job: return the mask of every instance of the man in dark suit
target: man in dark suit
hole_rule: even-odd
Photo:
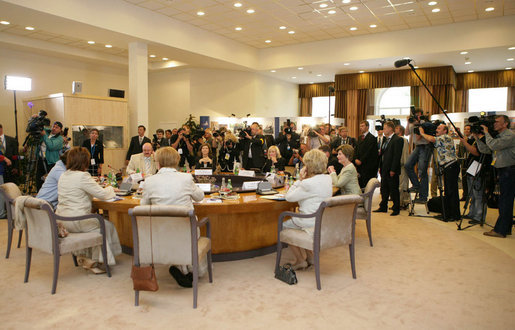
[[[400,206],[399,181],[399,177],[401,169],[400,160],[401,162],[402,150],[405,142],[398,136],[394,132],[395,125],[390,120],[384,124],[383,131],[384,135],[383,143],[381,147],[380,165],[381,181],[381,195],[382,199],[378,209],[373,212],[382,212],[386,213],[388,209],[388,202],[390,196],[392,198],[393,204],[391,216],[395,216],[399,214]]]
[[[262,169],[265,163],[265,159],[263,147],[265,140],[264,136],[258,134],[259,130],[259,124],[255,122],[251,126],[251,136],[245,131],[245,136],[242,140],[243,146],[243,168],[248,170],[253,168],[257,168]]]
[[[377,177],[378,155],[377,141],[376,137],[369,132],[369,122],[365,120],[360,123],[360,134],[355,150],[355,163],[359,176],[359,184],[361,188],[364,188],[370,179]]]
[[[356,139],[348,136],[348,131],[347,127],[343,126],[338,129],[338,136],[331,143],[331,147],[333,154],[336,154],[336,149],[340,146],[345,144],[350,145],[355,149],[356,149]]]
[[[15,138],[10,136],[4,135],[2,126],[0,123],[0,153],[4,158],[3,162],[4,170],[3,174],[4,182],[14,182],[14,176],[16,175],[17,167],[17,160],[12,158],[18,158],[13,156],[18,156],[18,143]]]
[[[139,124],[138,129],[138,135],[131,138],[131,141],[127,152],[126,159],[126,165],[128,165],[131,156],[134,154],[142,153],[142,146],[146,143],[152,143],[150,139],[148,137],[144,136],[146,130],[145,126]]]
[[[167,139],[164,136],[165,133],[163,129],[157,129],[153,139],[152,144],[154,151],[162,147],[170,146]]]

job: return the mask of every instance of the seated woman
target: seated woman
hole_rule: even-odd
[[[206,168],[212,169],[213,167],[213,159],[210,146],[206,143],[205,143],[203,144],[202,144],[198,153],[197,160],[195,167],[195,169],[208,169]]]
[[[316,212],[322,202],[326,199],[332,196],[332,185],[330,176],[325,173],[327,165],[327,158],[323,152],[317,149],[307,151],[303,158],[304,166],[300,172],[300,180],[296,181],[290,188],[285,196],[286,200],[290,202],[298,202],[299,206],[299,212],[303,214],[308,214]],[[294,269],[306,268],[309,264],[313,264],[313,256],[312,251],[289,245],[295,257],[292,267]],[[312,235],[314,232],[315,218],[309,218],[307,219],[294,217],[284,222],[283,227],[291,229],[303,230]]]
[[[57,189],[58,191],[58,204],[56,210],[56,214],[63,216],[79,216],[91,213],[92,205],[92,200],[94,197],[104,200],[110,199],[116,196],[113,187],[102,188],[93,178],[89,173],[88,170],[91,163],[89,151],[83,147],[73,147],[68,152],[66,163],[67,170],[60,176]],[[104,272],[97,267],[99,263],[106,262],[102,259],[101,246],[74,252],[74,254],[79,256],[78,261],[82,264],[84,268],[90,269],[95,273],[99,273]],[[116,265],[115,256],[122,253],[121,247],[116,229],[112,223],[106,220],[105,225],[106,229],[107,255],[109,265]],[[100,231],[100,227],[97,219],[90,219],[78,221],[66,221],[62,223],[69,232],[83,232]]]
[[[361,194],[362,192],[359,185],[357,171],[354,165],[351,161],[354,153],[354,148],[349,145],[342,145],[337,148],[337,154],[338,162],[344,166],[338,175],[337,174],[335,169],[332,165],[328,167],[328,172],[329,172],[334,186],[339,187],[341,195],[356,194]]]
[[[284,171],[286,163],[285,159],[282,158],[278,147],[274,145],[269,147],[267,155],[267,159],[263,168],[263,173],[269,172],[271,171],[271,167],[274,166],[275,167],[275,171]]]
[[[159,170],[156,174],[146,179],[141,202],[140,205],[182,205],[193,209],[193,205],[192,201],[202,201],[204,197],[204,193],[199,187],[195,185],[192,175],[188,173],[182,173],[177,170],[180,160],[180,155],[173,147],[163,147],[158,149],[155,155]],[[192,275],[189,271],[190,265],[178,265],[178,267],[172,265],[169,270],[170,273],[179,284],[184,287],[192,287]],[[199,268],[199,276],[203,275],[207,269],[206,259],[205,258],[200,261]]]

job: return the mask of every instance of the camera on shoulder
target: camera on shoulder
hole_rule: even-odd
[[[480,126],[483,125],[487,127],[490,135],[494,137],[498,134],[496,130],[495,132],[494,126],[495,120],[495,115],[486,115],[486,112],[481,112],[479,117],[477,116],[472,116],[468,118],[469,125],[470,123],[471,125],[471,132],[475,134],[483,134],[485,133],[483,127]]]
[[[30,118],[27,125],[26,132],[30,134],[31,135],[36,136],[40,135],[42,131],[43,131],[45,126],[49,126],[50,124],[50,119],[46,117],[48,113],[44,110],[40,110],[37,116],[35,117]]]

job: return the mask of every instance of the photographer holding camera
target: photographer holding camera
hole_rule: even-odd
[[[36,183],[37,191],[41,188],[44,180],[42,178],[45,174],[49,172],[59,159],[61,151],[63,147],[64,140],[61,134],[63,128],[63,124],[57,120],[53,125],[51,129],[47,128],[43,129],[40,133],[42,137],[42,142],[40,146],[40,155],[41,157],[37,167],[37,177],[38,179]]]
[[[415,147],[408,159],[405,166],[408,176],[412,184],[410,191],[419,191],[419,197],[415,202],[427,202],[428,194],[428,176],[427,171],[432,151],[428,141],[422,134],[416,134],[415,128],[418,128],[423,123],[427,121],[426,117],[422,115],[422,110],[419,109],[415,110],[412,109],[412,116],[409,118],[406,129],[406,135],[410,135],[410,141],[414,142]],[[418,162],[418,177],[415,172],[414,167]]]
[[[310,129],[308,133],[310,150],[317,149],[322,145],[325,145],[330,144],[330,136],[328,135],[330,130],[330,126],[327,124],[322,124],[319,128],[311,129]]]
[[[169,146],[167,139],[163,138],[165,133],[163,129],[157,129],[155,134],[153,136],[152,144],[154,151],[162,147]]]
[[[179,167],[184,167],[186,160],[187,160],[190,167],[193,167],[195,163],[195,159],[193,155],[194,153],[194,149],[192,143],[190,139],[190,129],[188,125],[183,125],[178,131],[177,135],[172,136],[172,142],[171,146],[179,152],[180,158]]]
[[[458,179],[460,169],[453,140],[449,133],[448,126],[442,123],[436,129],[436,136],[432,136],[425,133],[423,126],[419,127],[420,135],[426,140],[433,143],[437,153],[437,159],[440,169],[443,169],[444,180],[445,200],[446,216],[443,220],[447,222],[450,221],[458,221],[461,217],[459,207],[460,207],[459,202]]]
[[[513,208],[515,193],[515,135],[509,128],[510,124],[510,120],[508,116],[504,115],[499,115],[495,117],[493,128],[498,134],[494,139],[486,125],[480,125],[483,129],[485,137],[485,143],[476,138],[477,146],[482,153],[485,148],[493,151],[493,156],[492,165],[496,168],[497,172],[500,191],[498,206],[499,208],[499,215],[494,228],[488,232],[484,232],[485,236],[500,237],[504,238],[512,233],[513,217]]]
[[[219,151],[218,158],[218,163],[220,166],[222,172],[232,172],[234,169],[234,163],[239,161],[239,156],[240,150],[238,140],[238,138],[229,131],[223,134],[223,143],[221,143],[221,147]]]
[[[241,131],[244,133],[243,138],[241,142],[243,145],[243,168],[248,170],[253,168],[258,169],[264,168],[265,161],[265,157],[263,148],[265,141],[265,139],[263,135],[258,134],[260,128],[258,123],[254,122],[250,127],[250,133],[246,130]]]
[[[287,160],[291,158],[293,154],[293,149],[300,149],[300,135],[293,131],[292,127],[293,125],[288,118],[286,125],[285,125],[282,131],[279,135],[275,141],[275,143],[278,147],[281,155]]]

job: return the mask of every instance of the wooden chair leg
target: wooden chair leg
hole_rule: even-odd
[[[349,244],[350,259],[352,272],[353,278],[356,279],[355,261],[355,253],[354,246],[353,244]]]
[[[21,244],[22,237],[23,231],[24,230],[20,230],[19,233],[17,248],[20,248]]]
[[[366,222],[367,230],[369,238],[370,246],[373,246],[371,230],[371,223],[370,214],[367,218]]]
[[[72,257],[75,267],[78,267],[78,263],[77,258],[73,253],[72,256]]]
[[[10,255],[10,253],[12,242],[13,230],[12,225],[9,220],[8,223],[8,239],[7,244],[6,257],[4,258],[8,259]]]
[[[209,282],[211,283],[213,282],[212,273],[212,253],[210,249],[207,254],[208,272],[209,278]]]
[[[135,290],[135,306],[139,306],[139,291],[137,290]]]
[[[193,308],[196,309],[197,307],[197,302],[198,284],[198,261],[197,263],[193,265]]]
[[[32,248],[28,247],[26,249],[26,265],[25,274],[24,283],[28,282],[29,275],[30,271],[31,260],[32,252]]]
[[[54,270],[53,275],[52,294],[55,294],[56,290],[58,277],[60,260],[60,255],[55,254],[54,257]]]
[[[320,270],[320,263],[319,254],[320,256],[319,250],[316,249],[312,252],[314,252],[314,256],[315,268],[316,279],[317,289],[320,290],[321,290]]]

